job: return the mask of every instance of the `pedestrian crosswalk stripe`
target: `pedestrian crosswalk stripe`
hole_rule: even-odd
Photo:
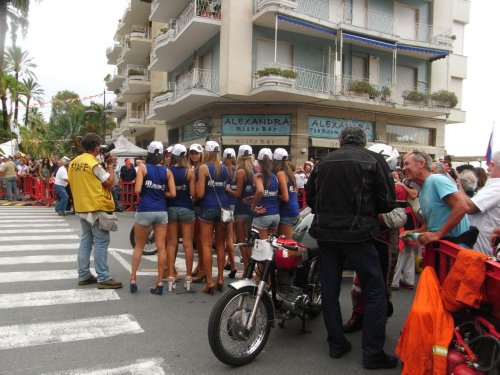
[[[42,375],[107,375],[130,374],[164,375],[165,373],[161,366],[164,361],[164,358],[146,358],[144,359],[139,359],[131,363],[127,364],[120,363],[118,367],[106,367],[102,366],[93,368],[86,368],[62,371],[60,372],[46,373]]]
[[[55,212],[54,208],[38,208],[34,207],[22,208],[13,208],[5,207],[1,209],[1,212],[5,212],[26,213],[42,213]]]
[[[0,257],[0,265],[30,264],[41,264],[56,263],[77,262],[77,254],[74,255],[52,255],[30,256],[26,256],[4,257]]]
[[[19,219],[32,219],[35,217],[39,219],[42,218],[59,218],[61,217],[54,213],[54,215],[31,215],[27,216],[23,215],[16,215],[12,218]],[[12,214],[6,215],[2,214],[1,210],[0,213],[0,218],[4,217],[8,217],[12,216]]]
[[[30,223],[30,228],[39,228],[58,227],[69,226],[69,223],[62,221],[63,222],[47,223],[45,219],[43,222],[35,223]],[[1,224],[0,227],[3,228],[18,228],[22,225],[19,223],[15,224]],[[23,229],[24,232],[26,232],[26,229]]]
[[[115,290],[101,290],[94,288],[90,289],[81,289],[61,290],[23,293],[5,294],[0,294],[0,309],[4,309],[25,307],[44,306],[67,304],[86,303],[98,302],[115,300],[119,300],[120,298]]]
[[[18,223],[18,225],[29,223],[40,223],[38,222],[45,223],[66,223],[66,221],[65,220],[58,217],[49,218],[35,219],[32,218],[28,219],[19,219],[15,218],[7,220],[6,219],[2,220],[0,215],[0,223]]]
[[[73,270],[62,270],[40,271],[18,272],[0,272],[0,283],[25,282],[33,281],[34,282],[39,281],[58,280],[71,279],[75,279],[75,284],[77,280],[77,271],[72,269]]]
[[[79,249],[80,243],[64,243],[62,244],[26,244],[4,245],[0,245],[0,252],[10,252],[31,251],[56,250],[72,250]]]
[[[29,231],[29,233],[68,233],[73,232],[76,230],[69,228],[39,228],[36,226],[30,226]],[[21,228],[23,229],[14,229],[0,230],[0,235],[7,234],[26,233],[26,228]]]
[[[32,324],[6,326],[0,327],[0,350],[49,344],[87,340],[116,336],[126,334],[136,334],[144,332],[133,316],[129,314],[109,316],[82,319],[78,319],[63,321]]]
[[[36,236],[27,236],[23,235],[25,236],[1,236],[0,238],[0,242],[5,242],[20,241],[24,242],[29,241],[34,241],[55,240],[74,240],[80,238],[76,235],[52,235],[44,236],[40,235]]]

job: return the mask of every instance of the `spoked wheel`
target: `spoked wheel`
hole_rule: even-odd
[[[149,231],[147,237],[145,246],[143,250],[143,255],[155,255],[157,252],[157,247],[154,238],[154,233],[151,227]],[[135,238],[134,227],[133,225],[130,234],[130,242],[132,247],[134,248],[135,246]]]
[[[266,343],[269,336],[273,318],[273,310],[271,302],[267,297],[263,297],[260,302],[257,311],[254,328],[247,332],[245,326],[249,319],[256,300],[256,293],[257,289],[252,286],[247,286],[238,290],[230,288],[215,305],[210,316],[208,330],[208,337],[211,348],[216,357],[222,362],[231,366],[242,366],[252,361],[262,350]]]
[[[321,288],[320,271],[319,258],[315,258],[311,263],[311,266],[309,271],[308,280],[308,285],[312,288],[311,295],[311,301],[310,308],[305,312],[312,318],[318,316],[322,310],[322,301]]]

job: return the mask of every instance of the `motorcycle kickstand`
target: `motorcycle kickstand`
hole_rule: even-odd
[[[312,331],[308,330],[305,329],[306,323],[306,315],[304,311],[303,313],[300,317],[300,318],[302,322],[302,327],[300,331],[302,333],[312,333]]]

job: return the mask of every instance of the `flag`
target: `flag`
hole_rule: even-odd
[[[485,157],[487,167],[488,166],[490,166],[491,161],[492,157],[493,143],[493,132],[494,128],[492,128],[492,129],[489,140]]]

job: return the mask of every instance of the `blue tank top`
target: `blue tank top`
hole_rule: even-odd
[[[271,173],[269,180],[269,186],[264,186],[264,195],[262,199],[257,204],[257,206],[261,206],[266,209],[266,212],[262,214],[258,214],[255,216],[266,216],[279,214],[278,189],[278,182],[277,178],[275,174]]]
[[[146,175],[145,175],[141,192],[139,205],[137,211],[140,212],[159,212],[167,210],[167,206],[165,194],[167,182],[166,167],[162,166],[158,166],[150,164],[146,164]]]
[[[281,217],[297,217],[300,213],[297,196],[297,193],[294,188],[291,182],[289,180],[287,184],[289,198],[287,202],[280,201],[279,206],[279,213]]]
[[[243,202],[243,199],[247,197],[255,195],[255,186],[252,177],[247,175],[247,179],[243,184],[243,188],[240,196],[236,200],[234,212],[235,215],[244,215],[253,216],[253,212],[251,210],[251,206]],[[256,169],[252,169],[254,173],[257,173]],[[236,191],[236,186],[235,189]]]
[[[233,166],[233,168],[229,169],[229,178],[226,184],[226,188],[235,191],[237,187],[236,184],[236,170]],[[237,198],[227,193],[226,193],[229,205],[235,205]]]
[[[176,189],[176,198],[167,198],[167,203],[168,207],[180,207],[187,208],[193,210],[193,205],[189,190],[189,184],[187,178],[187,168],[183,167],[170,166],[167,168],[171,171],[174,178]]]
[[[226,183],[228,179],[228,172],[227,168],[223,165],[221,165],[220,173],[217,177],[213,163],[207,164],[208,169],[211,179],[206,175],[205,182],[205,192],[204,196],[200,201],[200,207],[202,210],[207,209],[220,209],[221,207],[227,209],[229,208],[227,197],[225,190]],[[220,205],[218,204],[220,199]]]

